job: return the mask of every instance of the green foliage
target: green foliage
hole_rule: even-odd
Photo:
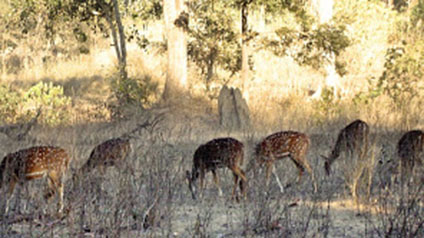
[[[374,78],[372,78],[368,80],[368,86],[369,84],[368,91],[366,92],[360,92],[356,94],[352,100],[355,105],[357,106],[366,105],[372,102],[372,101],[383,93],[383,91],[382,87],[378,87],[377,84],[377,80]]]
[[[416,46],[420,45],[424,47],[424,40],[408,50],[414,52],[404,52],[408,48],[400,47],[395,47],[387,49],[386,60],[384,66],[384,70],[381,76],[375,81],[369,81],[369,87],[368,92],[361,92],[355,96],[354,101],[357,104],[363,103],[367,104],[373,99],[383,94],[387,95],[398,108],[402,108],[407,105],[410,104],[413,99],[419,96],[419,92],[423,89],[422,83],[424,74],[424,55],[416,54],[420,52],[424,52],[423,48],[417,52]]]
[[[9,123],[24,122],[31,119],[36,113],[37,109],[41,108],[41,115],[39,119],[39,123],[43,123],[50,126],[54,126],[69,122],[69,114],[68,109],[71,103],[71,99],[65,96],[64,95],[62,86],[55,86],[51,83],[46,83],[40,82],[32,87],[27,91],[23,93],[13,90],[9,86],[3,85],[0,86],[0,120]]]
[[[40,82],[32,87],[25,93],[23,98],[25,104],[33,106],[33,108],[42,108],[40,121],[46,124],[52,126],[56,126],[68,122],[70,118],[69,111],[68,109],[71,103],[71,99],[64,95],[63,87],[59,86],[54,86],[53,83],[46,83]]]
[[[55,55],[59,52],[63,54],[78,53],[85,53],[88,51],[89,35],[84,32],[87,26],[84,22],[74,17],[74,10],[78,8],[77,1],[71,0],[44,0],[40,1],[32,0],[11,0],[9,10],[4,14],[0,14],[1,27],[4,27],[4,34],[0,34],[0,48],[4,48],[8,47],[13,52],[16,48],[19,53],[23,50],[28,53],[24,56],[32,59],[28,62],[36,64],[41,62],[45,63],[50,56]],[[2,45],[4,43],[8,44],[6,46]]]
[[[154,20],[160,20],[163,15],[163,10],[162,1],[158,0],[144,0],[142,1],[135,1],[127,10],[133,19],[139,19],[143,21],[144,22]]]
[[[413,7],[411,14],[410,20],[412,28],[414,28],[415,32],[420,35],[422,36],[424,33],[424,0],[419,0],[419,1],[416,6]]]
[[[204,77],[207,87],[212,80],[216,78],[214,74],[217,69],[221,69],[226,71],[233,75],[241,69],[241,48],[239,39],[240,35],[236,32],[235,18],[236,12],[231,8],[231,4],[225,1],[218,1],[205,0],[201,1],[193,1],[188,4],[188,9],[190,21],[190,25],[185,29],[188,33],[189,37],[188,44],[188,58],[193,61],[200,70],[200,74]]]
[[[17,110],[21,99],[18,94],[18,93],[13,91],[8,85],[0,85],[0,120],[2,121],[11,122],[15,121],[18,114]]]
[[[123,106],[128,105],[137,105],[141,107],[146,107],[150,106],[152,102],[152,98],[157,94],[158,84],[157,82],[153,82],[151,76],[145,75],[139,78],[130,78],[132,77],[122,78],[118,75],[112,78],[111,83],[112,89],[117,100],[119,105]]]
[[[303,29],[310,29],[313,23],[313,19],[307,12],[305,9],[305,0],[287,0],[283,1],[275,0],[259,0],[257,1],[253,1],[252,6],[254,8],[261,7],[265,7],[265,13],[278,17],[285,15],[291,14],[295,17],[297,22],[301,24]]]
[[[356,104],[363,103],[367,104],[373,99],[383,94],[388,96],[399,109],[407,109],[410,102],[419,96],[423,89],[424,71],[424,37],[422,25],[424,17],[424,1],[420,0],[420,2],[412,9],[410,17],[408,21],[400,21],[397,25],[397,30],[392,37],[393,43],[397,43],[401,46],[397,46],[387,49],[383,73],[377,80],[369,81],[369,87],[368,92],[362,92],[356,95],[354,101]]]
[[[324,88],[322,91],[321,98],[315,103],[314,104],[316,115],[318,119],[328,120],[328,118],[334,118],[341,114],[341,102],[335,98],[333,89],[331,88]]]
[[[417,96],[419,89],[418,82],[423,79],[424,67],[424,57],[423,55],[416,57],[415,52],[410,52],[406,53],[404,48],[390,48],[387,53],[384,67],[385,69],[379,80],[377,87],[381,87],[386,94],[399,106],[409,103],[413,98]],[[415,46],[412,46],[410,50],[414,50]],[[424,46],[423,42],[420,43]],[[424,53],[424,51],[420,52]]]
[[[282,56],[289,55],[302,65],[309,65],[318,70],[323,64],[322,62],[327,60],[326,55],[335,54],[333,55],[337,56],[352,43],[345,33],[346,29],[346,25],[336,25],[322,24],[312,31],[308,26],[303,28],[307,31],[302,31],[284,26],[276,30],[277,39],[264,38],[262,41],[263,45],[263,48],[268,49],[278,56]],[[337,62],[337,71],[342,75],[345,73],[344,66],[341,62]]]

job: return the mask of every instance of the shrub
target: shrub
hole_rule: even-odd
[[[21,104],[22,98],[20,98],[17,92],[12,91],[10,87],[7,85],[0,85],[0,120],[2,121],[9,122],[7,123],[15,122],[18,115],[18,105]]]
[[[411,103],[414,99],[421,95],[419,93],[423,87],[422,80],[424,76],[424,36],[422,33],[422,28],[421,23],[424,18],[424,4],[421,0],[413,9],[409,18],[403,18],[396,22],[396,32],[390,36],[392,42],[395,46],[387,49],[386,54],[383,73],[379,76],[377,80],[369,81],[369,85],[368,92],[362,92],[356,95],[354,101],[356,104],[361,103],[367,104],[373,99],[383,94],[389,97],[398,110],[408,110]]]
[[[334,94],[334,90],[331,88],[323,88],[321,96],[316,103],[313,104],[315,113],[315,118],[319,121],[323,120],[324,121],[329,119],[327,118],[335,118],[342,114],[342,102],[336,98]]]
[[[36,114],[36,110],[41,109],[41,115],[38,121],[41,123],[46,124],[50,126],[54,126],[65,123],[69,121],[69,113],[67,109],[71,102],[70,98],[66,97],[63,92],[63,87],[59,86],[55,86],[51,83],[46,83],[40,82],[23,93],[18,91],[12,90],[8,85],[0,85],[0,119],[7,123],[11,123],[24,122],[30,120]]]
[[[156,82],[153,82],[151,76],[147,75],[144,75],[138,78],[130,78],[121,79],[119,76],[112,78],[112,89],[115,95],[118,100],[120,105],[133,104],[139,105],[142,107],[146,107],[151,105],[153,98],[157,91],[158,85]]]
[[[23,96],[25,104],[28,106],[33,106],[33,108],[42,108],[41,122],[51,126],[55,126],[69,121],[69,115],[68,106],[70,106],[71,100],[70,98],[64,95],[63,87],[59,86],[54,86],[53,83],[46,83],[40,82],[29,89]]]

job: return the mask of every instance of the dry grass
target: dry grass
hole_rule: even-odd
[[[193,129],[189,126],[176,130],[175,114],[168,112],[164,120],[153,129],[142,130],[131,140],[133,152],[121,168],[111,167],[102,175],[96,170],[73,182],[72,175],[67,174],[65,196],[66,208],[70,211],[63,217],[55,216],[55,202],[48,206],[38,191],[46,186],[43,180],[34,181],[18,188],[13,195],[11,212],[0,216],[0,233],[2,237],[92,237],[161,237],[165,236],[178,237],[282,237],[380,237],[388,226],[383,226],[398,214],[396,208],[399,195],[395,190],[391,190],[393,200],[389,200],[387,194],[381,189],[378,177],[374,178],[373,194],[372,199],[375,203],[362,202],[358,205],[352,202],[348,189],[344,188],[342,164],[336,162],[332,170],[337,172],[329,178],[324,175],[323,162],[319,158],[318,154],[324,154],[330,146],[335,135],[322,130],[315,130],[316,134],[311,134],[312,144],[308,157],[315,172],[319,185],[319,192],[314,195],[310,176],[306,175],[301,184],[295,184],[281,193],[273,177],[268,189],[264,185],[264,172],[259,170],[255,177],[249,173],[248,199],[239,203],[230,200],[232,181],[232,174],[224,169],[219,171],[224,197],[218,197],[218,192],[212,182],[212,176],[208,173],[206,190],[202,200],[193,201],[185,181],[184,171],[191,168],[193,152],[199,144],[216,137],[216,129],[207,122],[197,121]],[[143,114],[123,122],[79,125],[51,130],[36,128],[31,131],[31,135],[37,138],[36,144],[49,144],[62,146],[73,156],[72,171],[82,166],[94,146],[107,139],[118,136],[133,129],[138,122],[147,120],[147,114]],[[289,159],[275,164],[283,184],[293,183],[297,176],[297,169]],[[8,141],[3,135],[2,140],[2,151],[11,151],[29,146],[35,142],[24,142]],[[262,136],[249,137],[238,134],[230,134],[245,143],[247,151],[253,146],[248,141],[258,141]],[[416,200],[413,206],[417,215],[422,213],[421,198],[416,196],[411,191],[410,196]],[[397,133],[388,135],[377,134],[383,138],[389,138],[391,143],[397,139]],[[3,210],[5,199],[2,195],[0,202]],[[245,165],[252,157],[247,152]],[[359,194],[365,197],[365,191]]]
[[[71,58],[58,58],[53,64],[24,67],[16,74],[2,74],[1,80],[18,88],[26,88],[41,80],[52,81],[64,87],[66,95],[73,99],[71,125],[54,128],[37,127],[31,130],[29,140],[15,141],[0,133],[0,156],[33,145],[56,145],[65,148],[73,157],[72,168],[76,169],[82,166],[94,145],[129,131],[152,114],[164,113],[164,120],[152,130],[143,131],[131,140],[134,150],[123,169],[111,168],[103,175],[92,172],[74,184],[69,173],[65,190],[65,200],[70,213],[63,217],[54,217],[54,207],[50,208],[39,194],[40,188],[44,188],[44,181],[34,181],[16,190],[11,204],[16,204],[9,214],[0,213],[0,237],[384,237],[389,231],[394,238],[403,223],[395,217],[406,217],[404,227],[413,231],[423,222],[423,202],[418,190],[403,196],[396,184],[387,195],[382,188],[388,177],[374,172],[371,202],[362,200],[354,204],[345,185],[342,163],[335,163],[332,177],[326,177],[320,155],[328,154],[335,141],[338,131],[354,119],[360,118],[369,124],[374,138],[372,148],[367,158],[373,164],[381,158],[396,159],[394,145],[405,130],[424,127],[422,98],[411,103],[408,113],[394,110],[390,99],[382,96],[367,105],[355,105],[351,99],[356,93],[367,88],[367,80],[371,77],[378,77],[383,69],[385,49],[391,44],[387,41],[392,29],[393,12],[381,7],[374,16],[370,9],[360,11],[369,1],[344,0],[342,5],[336,5],[336,15],[343,11],[342,7],[352,9],[350,19],[355,19],[349,32],[355,43],[341,56],[347,61],[349,73],[341,81],[348,94],[344,100],[325,103],[308,99],[308,90],[313,90],[325,80],[322,72],[299,66],[289,58],[279,58],[266,51],[254,52],[255,68],[248,82],[241,82],[236,77],[230,80],[230,86],[242,87],[252,114],[252,128],[241,132],[229,132],[219,128],[215,97],[221,83],[211,85],[215,92],[208,92],[193,68],[189,69],[191,102],[171,108],[160,108],[156,105],[146,111],[134,112],[125,120],[112,121],[108,107],[112,92],[109,81],[115,71],[115,55],[107,40],[98,39],[90,54]],[[301,184],[294,185],[281,194],[273,177],[269,188],[264,188],[261,170],[255,177],[249,175],[248,200],[237,203],[229,200],[232,181],[232,175],[224,170],[219,172],[225,197],[219,198],[208,174],[204,200],[194,202],[185,183],[184,171],[191,168],[193,154],[197,146],[215,137],[232,136],[244,142],[246,147],[246,165],[251,158],[254,142],[278,130],[299,130],[309,135],[312,142],[308,157],[319,184],[319,192],[313,195],[310,176],[306,175]],[[128,69],[130,78],[148,74],[159,84],[158,98],[165,82],[166,58],[162,55],[144,52],[131,43],[128,47]],[[275,166],[283,184],[293,183],[297,176],[297,170],[288,158]],[[4,186],[0,194],[0,212],[5,207]],[[368,24],[365,19],[376,18],[376,24]],[[22,48],[21,57],[33,54]],[[401,207],[411,207],[410,213]],[[411,215],[417,215],[417,220],[412,220]],[[416,235],[423,236],[422,228]],[[407,198],[400,203],[400,196]],[[158,38],[162,35],[149,33]]]

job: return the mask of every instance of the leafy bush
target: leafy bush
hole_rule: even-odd
[[[24,95],[24,103],[33,107],[31,108],[42,108],[41,121],[46,124],[53,126],[55,126],[69,121],[69,112],[67,109],[71,102],[70,98],[64,95],[63,87],[59,86],[54,86],[53,83],[46,83],[40,82],[34,86],[29,89]]]
[[[117,99],[119,104],[123,106],[130,104],[133,105],[138,105],[142,107],[147,107],[151,105],[153,98],[157,91],[158,86],[157,82],[153,82],[151,76],[147,75],[144,75],[139,78],[121,78],[117,73],[116,77],[113,77],[111,81],[112,90],[114,91],[114,94]]]
[[[190,21],[190,25],[184,28],[188,34],[188,57],[197,67],[205,83],[207,91],[209,91],[211,83],[219,79],[218,75],[215,75],[218,70],[222,70],[232,76],[241,70],[241,47],[234,18],[236,13],[232,8],[230,2],[217,2],[213,3],[210,1],[198,1],[188,4],[188,9]],[[249,65],[252,66],[252,61]]]
[[[395,47],[387,49],[386,60],[384,67],[385,69],[381,76],[375,81],[369,81],[370,85],[369,86],[368,92],[361,92],[355,96],[354,101],[356,104],[361,103],[367,104],[373,99],[385,93],[399,109],[401,109],[410,104],[413,99],[419,96],[419,92],[422,88],[421,82],[424,75],[424,56],[416,53],[417,52],[424,53],[424,40],[421,44],[423,48],[421,49],[416,49],[419,44],[413,46],[401,47]]]
[[[64,96],[63,89],[61,86],[55,86],[51,83],[46,83],[40,82],[32,87],[27,91],[23,93],[13,90],[8,86],[4,85],[0,85],[0,119],[5,122],[9,123],[24,122],[29,120],[36,114],[36,110],[41,109],[41,115],[38,122],[52,126],[55,126],[69,121],[69,113],[67,109],[71,102],[70,98]]]
[[[321,97],[315,104],[314,102],[315,112],[315,117],[319,120],[323,120],[325,121],[329,119],[327,118],[334,118],[341,114],[342,112],[342,106],[340,100],[337,100],[337,99],[334,94],[334,90],[331,88],[323,88],[322,92]]]
[[[423,87],[424,69],[424,35],[421,27],[424,17],[424,1],[420,1],[413,9],[410,18],[402,19],[397,22],[397,31],[391,37],[392,42],[395,46],[387,49],[383,73],[379,76],[377,80],[370,80],[368,91],[357,94],[354,100],[355,104],[362,103],[368,104],[373,99],[381,95],[387,95],[398,109],[407,109],[411,102],[420,95],[419,93]]]
[[[18,106],[22,100],[19,96],[17,92],[12,91],[10,87],[7,85],[0,85],[0,120],[2,121],[9,122],[13,122],[15,121],[17,116],[18,116]]]
[[[383,73],[380,77],[376,88],[382,88],[383,92],[389,96],[397,106],[402,106],[409,103],[417,94],[419,87],[417,83],[422,79],[424,71],[424,57],[420,56],[416,57],[415,52],[410,52],[415,50],[413,45],[410,49],[400,48],[392,48],[388,49],[385,65],[384,64],[385,69]]]

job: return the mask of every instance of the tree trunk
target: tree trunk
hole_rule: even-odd
[[[119,64],[119,68],[120,72],[122,78],[125,79],[127,78],[126,63],[127,54],[126,51],[126,44],[125,39],[124,28],[122,23],[120,14],[119,10],[119,6],[117,2],[117,0],[111,0],[113,1],[113,5],[115,18],[116,25],[118,29],[119,39],[119,45],[118,47],[120,51],[121,57]]]
[[[174,24],[176,20],[184,10],[184,0],[164,0],[164,15],[167,38],[168,63],[167,70],[167,76],[163,95],[163,99],[168,102],[177,98],[183,97],[187,90],[187,46],[185,34],[182,28],[178,27]]]
[[[126,62],[126,44],[125,40],[124,27],[122,23],[118,5],[117,0],[112,0],[112,7],[103,3],[101,6],[105,13],[106,21],[108,22],[111,32],[113,43],[117,57],[118,61],[118,65],[121,79],[127,79]]]
[[[244,91],[244,86],[248,79],[249,75],[249,66],[248,62],[249,52],[247,35],[248,31],[248,5],[251,1],[243,1],[241,7],[241,30],[242,36],[241,40],[242,54],[242,59],[241,78],[242,82],[241,87],[242,91]]]

